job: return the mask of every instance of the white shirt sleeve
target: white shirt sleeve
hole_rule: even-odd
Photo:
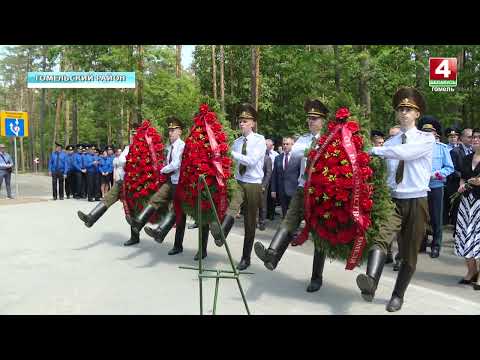
[[[435,141],[433,135],[428,136],[424,135],[419,135],[413,143],[408,143],[408,137],[406,144],[401,144],[389,146],[377,147],[372,148],[371,152],[375,155],[381,156],[387,159],[404,160],[408,161],[417,159],[425,156],[433,152],[433,148]]]
[[[172,159],[171,163],[164,166],[161,171],[162,174],[173,172],[177,171],[180,168],[181,164],[181,160],[183,152],[185,145],[185,143],[180,143],[176,146],[174,146],[174,150],[172,155]]]
[[[257,140],[252,147],[248,146],[248,141],[247,144],[247,155],[244,155],[238,152],[232,151],[232,157],[241,164],[248,166],[255,166],[259,161],[263,161],[266,151],[266,145],[264,141],[262,145],[262,143]]]

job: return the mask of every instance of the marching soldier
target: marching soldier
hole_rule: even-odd
[[[226,238],[234,223],[234,217],[238,212],[242,203],[244,203],[244,209],[245,229],[243,251],[241,260],[237,267],[238,270],[243,270],[249,267],[251,262],[251,255],[256,229],[257,214],[262,196],[262,182],[264,175],[263,169],[266,150],[266,144],[264,136],[254,132],[256,125],[257,113],[252,105],[245,103],[239,106],[238,121],[242,136],[236,139],[231,148],[231,153],[234,160],[238,165],[235,171],[235,176],[239,188],[234,195],[230,202],[229,207],[221,225]],[[216,223],[211,223],[211,232],[217,246],[222,246],[223,243],[220,232],[221,230]]]
[[[162,168],[161,173],[169,176],[169,178],[151,198],[148,204],[136,218],[132,220],[132,226],[139,233],[145,225],[152,214],[156,211],[162,211],[167,208],[172,202],[179,180],[181,163],[185,142],[180,138],[184,127],[183,123],[177,117],[169,117],[167,120],[169,135],[169,145],[164,167]],[[167,211],[166,215],[162,217],[158,225],[155,229],[148,227],[145,230],[148,235],[154,238],[155,241],[162,243],[168,233],[175,223],[176,217],[174,211]],[[183,252],[183,240],[186,223],[186,215],[182,213],[180,222],[176,227],[174,247],[170,250],[169,255],[174,255]]]
[[[299,228],[301,222],[304,218],[304,191],[305,179],[304,175],[307,171],[306,160],[305,154],[307,149],[314,145],[320,136],[320,132],[324,121],[326,121],[329,110],[320,100],[315,99],[306,101],[304,107],[307,114],[307,121],[310,132],[298,138],[292,148],[291,153],[291,157],[302,157],[297,190],[292,198],[286,215],[270,244],[267,250],[260,241],[255,243],[255,253],[264,263],[265,267],[270,270],[274,270],[288,247],[295,231]],[[322,285],[323,279],[322,274],[326,255],[315,248],[312,270],[312,275],[310,283],[307,288],[307,292],[314,292],[319,290]]]
[[[432,157],[435,140],[434,136],[430,133],[418,130],[415,125],[421,114],[425,112],[425,101],[421,93],[413,88],[405,87],[398,90],[393,97],[393,107],[396,112],[396,117],[401,127],[400,133],[386,141],[383,147],[372,147],[371,154],[387,159],[387,180],[393,200],[396,206],[394,216],[386,223],[381,225],[379,238],[374,240],[374,244],[369,250],[366,274],[360,274],[357,278],[357,284],[365,301],[372,301],[384,266],[388,246],[392,241],[395,234],[399,233],[398,239],[401,263],[395,286],[386,310],[392,312],[400,310],[403,304],[404,295],[416,268],[418,253],[423,239],[428,218],[428,208],[427,195],[432,169]]]

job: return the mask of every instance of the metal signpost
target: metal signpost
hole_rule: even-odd
[[[15,188],[16,190],[15,195],[18,199],[19,194],[18,179],[18,165],[17,142],[17,137],[28,137],[28,112],[10,111],[2,111],[0,114],[0,136],[12,137],[14,138],[15,170]]]

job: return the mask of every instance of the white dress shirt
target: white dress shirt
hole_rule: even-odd
[[[179,180],[181,162],[184,148],[186,143],[179,138],[173,143],[168,146],[167,149],[168,150],[166,159],[165,160],[164,166],[161,171],[162,174],[171,174],[170,178],[171,184],[178,184]],[[172,151],[173,146],[172,160],[169,164],[170,154]]]
[[[129,146],[127,145],[119,156],[114,158],[113,161],[113,174],[115,183],[117,181],[124,180],[125,170],[124,172],[124,167],[126,163],[126,158],[129,152]]]
[[[406,138],[406,143],[402,144],[402,131],[395,136],[386,141],[382,147],[372,147],[371,153],[386,159],[387,169],[387,183],[391,192],[392,198],[403,199],[426,197],[429,190],[429,183],[431,175],[433,150],[435,142],[435,138],[432,133],[420,131],[416,128],[412,128],[405,132]],[[404,166],[403,179],[398,185],[395,179],[398,166],[400,160],[404,160]]]
[[[245,137],[242,136],[235,140],[232,146],[232,151],[231,153],[233,158],[237,163],[235,171],[235,178],[240,181],[247,183],[256,183],[261,184],[263,179],[264,173],[263,171],[264,159],[266,151],[266,144],[264,136],[253,132],[252,132],[246,137],[247,141],[246,150],[246,155],[242,155],[242,149]],[[244,174],[240,176],[239,169],[239,165],[241,164],[246,166],[246,170]]]
[[[272,161],[272,171],[274,166],[274,162],[275,158],[279,155],[279,153],[272,149],[273,150],[268,151],[268,154],[270,158]]]
[[[298,180],[298,187],[304,187],[305,183],[305,179],[306,175],[305,174],[307,157],[306,156],[305,151],[310,148],[314,139],[318,139],[320,137],[320,133],[314,136],[311,132],[298,138],[294,144],[290,153],[292,157],[289,157],[289,161],[295,157],[302,157],[300,169],[300,174]]]

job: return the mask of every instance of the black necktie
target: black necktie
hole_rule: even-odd
[[[397,168],[396,175],[395,179],[397,184],[401,183],[403,179],[404,169],[404,160],[400,160]],[[404,132],[402,135],[402,144],[405,144],[406,142],[406,136]]]
[[[173,149],[174,147],[172,143],[170,151],[169,159],[168,163],[170,164],[172,160]]]
[[[288,165],[288,153],[285,154],[285,159],[284,170],[286,170]]]
[[[246,165],[240,164],[239,169],[239,174],[243,176],[245,174],[246,170]],[[242,148],[242,154],[245,155],[248,153],[246,152],[247,146],[247,138],[244,138],[244,142]]]

